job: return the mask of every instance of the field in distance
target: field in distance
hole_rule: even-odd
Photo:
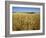
[[[19,13],[15,12],[17,13],[12,13],[12,30],[14,31],[18,31],[31,30],[40,30],[40,14],[36,13],[34,13],[32,12],[33,13],[28,12],[30,13],[26,12],[28,13],[24,12],[26,13],[22,12],[24,13],[17,12]]]

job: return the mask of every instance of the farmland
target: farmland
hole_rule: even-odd
[[[12,16],[12,29],[13,31],[17,31],[30,30],[39,30],[40,28],[40,14],[33,14],[21,13],[13,13]]]

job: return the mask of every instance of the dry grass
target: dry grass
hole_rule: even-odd
[[[13,13],[12,15],[12,19],[13,23],[12,21],[13,27],[12,26],[13,30],[13,31],[17,31],[24,30],[39,30],[40,28],[40,14],[22,14],[18,13],[17,15],[17,13]]]

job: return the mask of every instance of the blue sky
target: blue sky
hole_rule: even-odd
[[[40,12],[40,8],[36,8],[28,7],[13,7],[12,10],[12,12]]]

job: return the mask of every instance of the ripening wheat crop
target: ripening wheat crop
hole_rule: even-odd
[[[19,31],[22,30],[20,31],[25,30],[39,30],[40,28],[40,14],[22,14],[18,13],[17,15],[17,13],[13,13],[12,16],[12,24],[13,28],[12,26],[14,32],[15,31]]]

